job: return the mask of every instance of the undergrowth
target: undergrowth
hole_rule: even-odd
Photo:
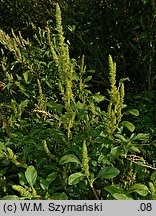
[[[18,37],[12,30],[12,36],[8,35],[4,31],[0,30],[0,41],[3,46],[1,58],[0,103],[0,185],[0,199],[102,199],[123,199],[127,200],[138,199],[156,199],[156,171],[154,159],[149,161],[147,156],[153,153],[149,151],[147,155],[145,148],[155,144],[150,142],[150,138],[149,133],[135,133],[135,125],[131,122],[127,120],[127,115],[139,116],[139,111],[133,108],[129,109],[124,102],[125,94],[124,87],[124,83],[129,78],[123,78],[117,84],[116,77],[116,64],[110,55],[108,59],[109,63],[109,72],[110,88],[108,92],[109,97],[107,98],[99,92],[93,94],[90,90],[89,83],[95,72],[86,70],[84,55],[79,63],[75,59],[71,59],[69,53],[69,48],[64,39],[60,9],[57,3],[56,10],[56,28],[52,30],[51,21],[48,21],[45,29],[38,28],[32,24],[32,28],[34,32],[34,41],[32,42],[23,38],[19,31]],[[101,102],[107,104],[107,109],[102,109]]]

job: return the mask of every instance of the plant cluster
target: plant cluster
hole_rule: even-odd
[[[93,70],[88,72],[84,62],[85,58],[83,55],[78,63],[75,59],[70,58],[68,45],[65,42],[63,31],[60,7],[56,3],[56,28],[51,28],[51,21],[48,21],[45,29],[38,28],[33,24],[34,37],[33,41],[27,40],[23,38],[20,32],[17,36],[12,30],[12,36],[10,36],[0,29],[0,41],[3,46],[2,52],[1,65],[2,71],[0,83],[0,126],[0,186],[0,199],[74,199],[122,199],[126,200],[139,199],[156,199],[156,170],[154,160],[145,159],[144,144],[149,146],[149,133],[135,133],[135,127],[133,123],[126,120],[126,115],[130,114],[137,117],[140,113],[135,109],[128,109],[124,102],[125,96],[124,83],[128,78],[120,79],[117,85],[116,72],[116,65],[110,54],[108,59],[109,65],[109,77],[110,87],[107,98],[99,92],[92,93],[90,89],[89,82],[94,74]],[[107,109],[102,109],[101,102],[106,103]]]

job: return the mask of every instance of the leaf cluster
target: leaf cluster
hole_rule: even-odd
[[[52,30],[50,20],[45,29],[38,28],[33,25],[34,33],[34,41],[24,39],[21,34],[17,35],[12,30],[12,37],[2,30],[0,30],[0,41],[3,46],[1,63],[2,69],[1,83],[0,122],[1,126],[0,131],[0,169],[1,199],[120,199],[155,199],[155,187],[156,181],[154,164],[148,162],[144,157],[143,150],[139,143],[143,141],[148,144],[149,134],[145,133],[135,133],[135,124],[124,119],[128,113],[138,117],[139,112],[135,109],[127,109],[124,103],[125,92],[124,91],[124,84],[125,78],[117,82],[116,75],[116,65],[111,56],[109,56],[109,68],[110,88],[107,98],[99,92],[94,93],[90,90],[89,83],[93,76],[87,76],[87,69],[84,62],[84,55],[78,63],[75,59],[70,58],[68,45],[65,42],[63,31],[60,7],[56,3],[56,24],[55,31]],[[108,107],[106,110],[101,108],[100,102],[107,101]],[[13,56],[14,60],[10,61],[5,53],[7,49]]]

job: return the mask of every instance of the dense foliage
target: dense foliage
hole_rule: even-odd
[[[154,32],[153,28],[155,15],[154,14],[155,7],[154,3],[145,1],[136,1],[135,8],[132,1],[126,1],[122,4],[115,4],[115,1],[59,1],[63,12],[64,26],[62,23],[60,7],[55,1],[30,1],[26,3],[31,7],[21,6],[29,13],[24,13],[20,20],[21,25],[15,26],[10,17],[6,19],[12,24],[6,26],[2,21],[0,33],[1,55],[0,97],[0,199],[124,199],[128,200],[135,199],[156,199],[156,193],[155,120],[153,116],[155,112],[155,101],[154,76],[153,72],[155,68],[154,57]],[[137,28],[137,20],[133,16],[136,12],[136,8],[141,6],[145,8],[152,7],[151,13],[138,12],[137,16],[142,17],[141,26]],[[7,10],[13,13],[12,18],[19,19],[20,15],[10,8],[19,7],[20,1],[8,1]],[[142,40],[143,35],[137,34],[138,28],[147,29],[147,35]],[[118,12],[122,7],[125,24],[123,26],[123,18]],[[138,82],[138,76],[143,86],[134,87]],[[139,52],[137,60],[133,58],[137,50]],[[137,66],[143,77],[135,72]],[[34,15],[32,8],[35,3],[34,10],[39,12]],[[55,18],[47,14],[55,12]],[[134,31],[129,27],[132,22],[134,26]],[[45,20],[41,18],[45,10]],[[153,18],[152,22],[148,20],[149,16]],[[129,91],[125,94],[125,85]],[[49,3],[52,7],[48,12]],[[72,45],[67,45],[69,40]],[[142,52],[142,46],[146,46]],[[146,66],[147,71],[141,65]],[[132,69],[134,73],[129,74]],[[148,23],[153,23],[151,27]],[[30,30],[25,32],[25,28]],[[129,30],[131,34],[125,32]],[[141,58],[145,58],[143,63]]]

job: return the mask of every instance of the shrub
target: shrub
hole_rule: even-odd
[[[12,32],[12,37],[0,30],[0,41],[7,50],[13,55],[15,60],[12,62],[8,61],[3,49],[1,65],[3,69],[3,80],[1,80],[1,102],[0,106],[1,116],[0,144],[1,176],[1,199],[129,199],[151,199],[155,198],[155,172],[151,173],[149,172],[156,169],[144,160],[142,150],[139,142],[148,140],[148,134],[134,133],[135,127],[131,122],[122,119],[125,114],[129,114],[138,115],[138,111],[134,109],[128,110],[124,102],[125,93],[124,90],[124,82],[126,78],[120,80],[117,86],[116,75],[116,65],[110,55],[109,58],[109,70],[110,90],[108,90],[109,99],[99,93],[91,93],[88,83],[92,76],[88,76],[83,55],[79,64],[76,60],[70,58],[68,45],[65,43],[64,38],[61,17],[61,13],[58,3],[56,6],[56,28],[52,32],[49,20],[46,29],[36,28],[33,26],[35,32],[34,37],[37,43],[32,42],[23,38],[19,32],[19,37]],[[104,100],[108,106],[107,110],[101,110],[100,104]],[[149,185],[145,185],[144,182],[149,182]]]

